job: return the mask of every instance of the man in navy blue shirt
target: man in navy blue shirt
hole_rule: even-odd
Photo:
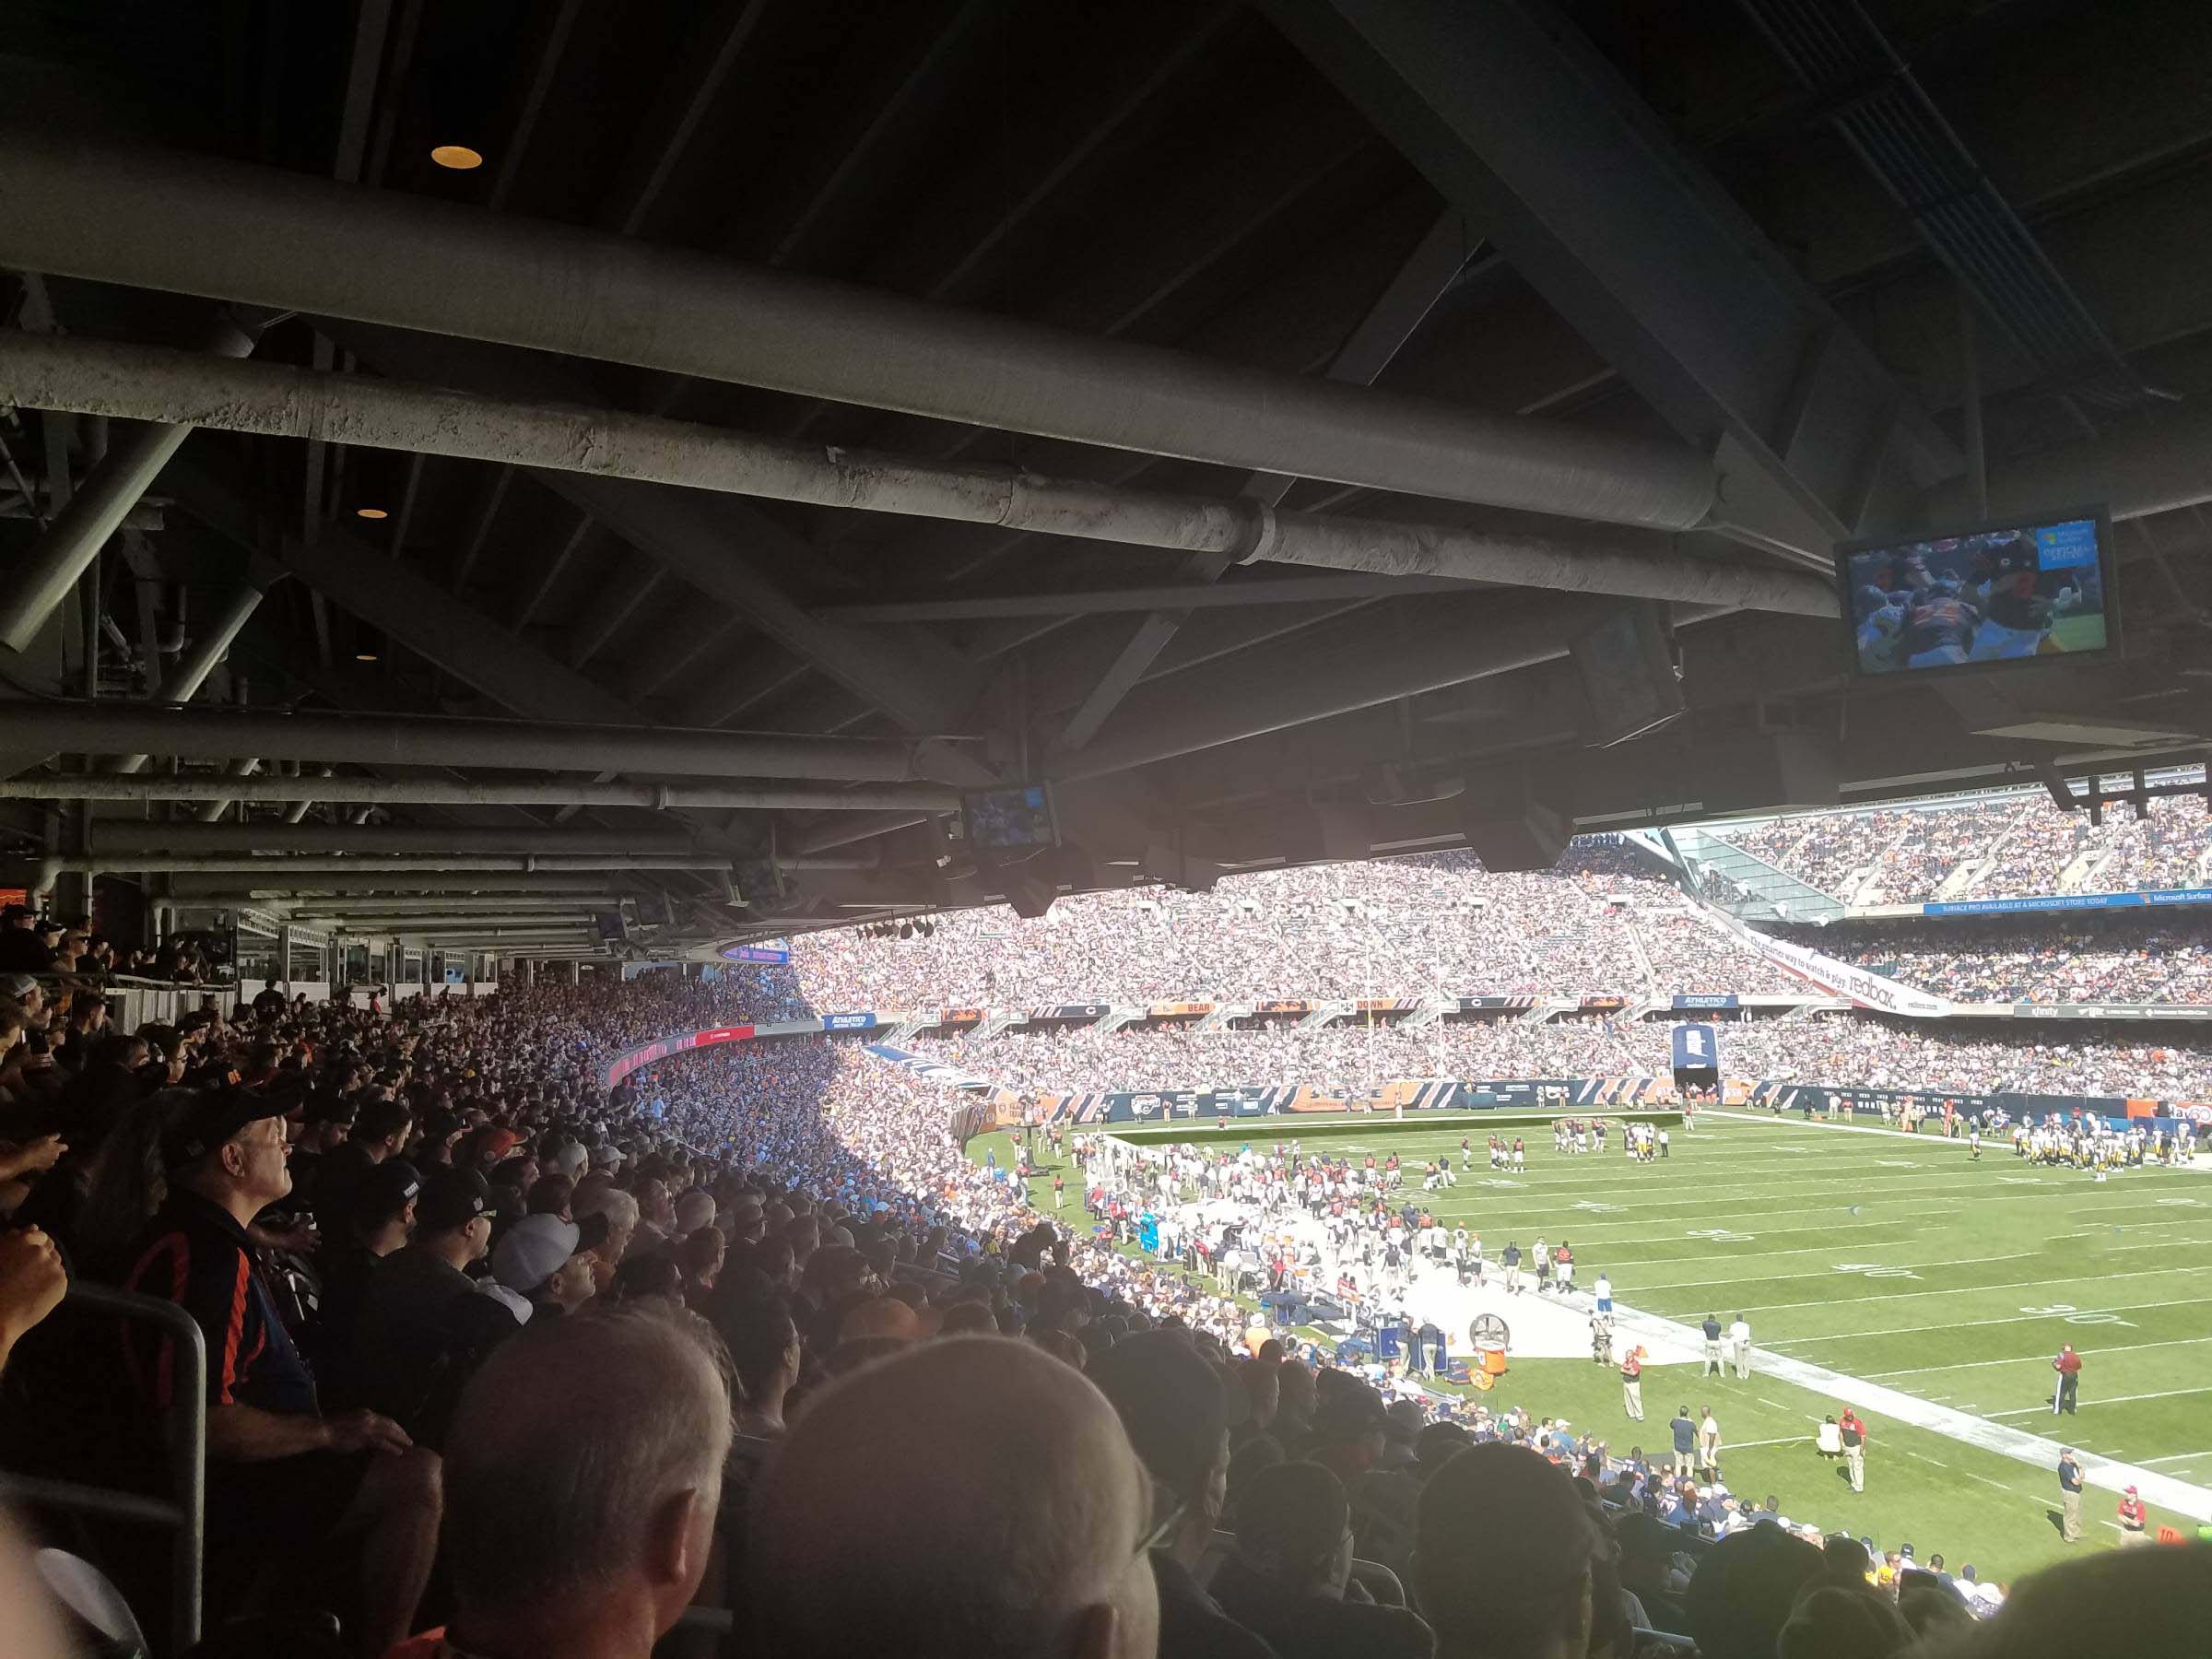
[[[1677,1412],[1669,1424],[1672,1436],[1673,1471],[1677,1478],[1686,1478],[1691,1474],[1696,1452],[1696,1423],[1688,1417],[1687,1404],[1677,1406]]]
[[[434,1558],[440,1520],[438,1460],[386,1418],[366,1410],[326,1418],[320,1411],[314,1377],[279,1315],[245,1229],[262,1210],[290,1192],[284,1113],[293,1101],[249,1088],[230,1088],[202,1094],[177,1117],[160,1145],[170,1193],[135,1248],[124,1288],[177,1302],[199,1324],[206,1342],[206,1573],[210,1611],[218,1618],[261,1576],[344,1536],[362,1570],[359,1634],[365,1653],[379,1653],[406,1637]],[[135,1383],[154,1406],[167,1406],[178,1383],[173,1339],[127,1328],[125,1359]]]

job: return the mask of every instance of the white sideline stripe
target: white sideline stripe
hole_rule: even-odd
[[[2050,1472],[2054,1471],[2064,1443],[1860,1378],[1817,1366],[1755,1347],[1752,1354],[1760,1372],[1931,1432]],[[2117,1494],[2133,1484],[2150,1503],[2202,1523],[2212,1522],[2212,1490],[2147,1468],[2090,1455],[2083,1459],[2084,1483]],[[1617,1304],[1617,1321],[1625,1327],[1698,1351],[1703,1337],[1693,1327]],[[2118,1397],[2088,1404],[2117,1404],[2131,1400],[2212,1393],[2208,1387]],[[1996,1417],[2028,1416],[2045,1407],[1994,1413]]]
[[[1781,1349],[1815,1343],[1873,1338],[2049,1320],[2066,1320],[2085,1315],[2118,1314],[2133,1311],[2170,1311],[2180,1305],[2168,1299],[2143,1304],[2123,1304],[2106,1308],[2071,1307],[2067,1313],[2044,1312],[2028,1313],[1996,1319],[1955,1322],[1940,1324],[1843,1333],[1778,1340],[1770,1345]]]
[[[2177,1454],[2173,1454],[2143,1460],[2147,1466],[2167,1463],[2188,1463],[2212,1455],[2212,1451],[2201,1451]]]
[[[1929,1374],[1934,1372],[2017,1364],[2049,1356],[2030,1354],[1936,1366],[1869,1373],[1871,1379],[1894,1378]],[[2212,1343],[2212,1335],[2181,1339],[2171,1339],[2117,1347],[2078,1350],[2084,1358],[2107,1356],[2127,1352],[2183,1346],[2196,1346]]]
[[[2171,1397],[2183,1397],[2212,1393],[2212,1384],[2200,1387],[2143,1393],[2116,1396],[2102,1397],[2078,1402],[2081,1408]],[[2049,1405],[1989,1413],[1992,1418],[2016,1417],[2035,1414],[2051,1415]],[[2212,1519],[2212,1516],[2198,1516],[2199,1519]]]

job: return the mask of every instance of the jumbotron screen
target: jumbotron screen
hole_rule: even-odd
[[[2117,646],[2117,618],[2109,523],[2101,509],[2081,509],[1928,538],[1849,544],[1838,548],[1838,571],[1855,666],[1862,675],[1882,676],[2108,654]]]

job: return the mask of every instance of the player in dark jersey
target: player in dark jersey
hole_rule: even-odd
[[[1980,612],[1961,595],[1936,590],[1917,597],[1908,609],[1903,636],[1898,650],[1908,666],[1916,668],[1970,662],[1976,628],[1982,619]]]
[[[2023,532],[1995,541],[1978,556],[1972,573],[1975,590],[1985,618],[1974,640],[1971,660],[1985,661],[2030,656],[2037,653],[2049,634],[2053,618],[2074,590],[2066,586],[2063,571],[2044,572],[2032,532]]]

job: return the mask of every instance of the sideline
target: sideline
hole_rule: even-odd
[[[1943,1146],[1966,1148],[1965,1136],[1954,1138],[1865,1125],[1832,1123],[1769,1112],[1754,1112],[1717,1107],[1700,1107],[1697,1115],[1783,1127],[1797,1131],[1811,1129],[1901,1138],[1929,1147]],[[2212,1157],[2200,1157],[2196,1160],[2170,1168],[2169,1172],[2212,1174]],[[1985,1136],[1985,1147],[2013,1159],[2010,1139],[2001,1140]],[[2080,1171],[2068,1171],[2054,1166],[2030,1166],[2037,1169],[2053,1168],[2062,1176]]]
[[[2053,1478],[2063,1442],[1753,1345],[1754,1375],[1770,1375],[1963,1443],[2042,1469]],[[2212,1522],[2212,1490],[2139,1465],[2108,1459],[2077,1448],[2085,1484],[2117,1494],[2132,1484],[2147,1500],[2201,1523]],[[1795,1132],[1811,1129],[1901,1138],[1923,1143],[1960,1144],[1886,1128],[1794,1119],[1711,1107],[1699,1115],[1784,1127]],[[1617,1328],[1640,1328],[1671,1342],[1689,1341],[1702,1354],[1702,1334],[1688,1325],[1616,1302]],[[2189,1168],[2212,1173],[2212,1160],[2201,1160]],[[2042,1411],[2037,1407],[2000,1415],[2023,1416]]]

